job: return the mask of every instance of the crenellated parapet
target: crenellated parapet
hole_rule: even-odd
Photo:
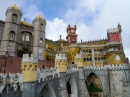
[[[52,80],[56,78],[58,78],[58,73],[59,73],[57,68],[55,67],[51,68],[45,68],[40,70],[40,68],[37,72],[37,78],[38,82],[47,81]]]
[[[70,74],[73,73],[78,72],[79,69],[78,68],[76,64],[70,64],[72,65],[67,65],[67,69],[66,74]]]
[[[107,30],[107,33],[118,33],[119,31],[119,29],[117,28],[111,28]]]
[[[56,54],[55,63],[55,67],[59,68],[58,69],[58,72],[66,72],[67,58],[65,54],[59,53],[60,54]]]
[[[17,89],[19,85],[22,92],[23,88],[23,75],[18,73],[16,74],[9,74],[11,73],[7,74],[0,73],[0,93],[1,95],[2,91],[4,88],[9,86],[14,88],[14,93]]]
[[[31,56],[28,55],[30,54],[23,54],[22,63],[29,63],[27,62],[36,63],[37,65],[38,61],[37,55],[31,54]]]
[[[130,69],[130,66],[127,64],[118,64],[120,65],[116,64],[111,64],[113,65],[107,65],[93,66],[84,66],[84,70],[91,70],[89,71],[94,70],[100,71],[101,70],[107,70],[105,71],[110,70],[121,70]]]
[[[21,67],[23,75],[23,81],[26,82],[30,82],[31,80],[31,82],[36,80],[36,77],[38,65],[38,57],[36,55],[32,54],[31,55],[29,58],[29,54],[23,54],[23,56],[21,64],[22,64]]]
[[[81,50],[80,53],[75,56],[75,64],[79,67],[83,67],[84,65],[83,54]]]

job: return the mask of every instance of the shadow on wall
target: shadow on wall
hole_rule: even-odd
[[[66,85],[69,97],[78,97],[77,84],[74,78],[72,77],[70,77]]]
[[[91,97],[102,97],[103,95],[103,91],[101,81],[99,77],[94,73],[92,73],[94,72],[90,73],[85,82],[86,84],[86,86],[89,92],[90,96]]]
[[[54,89],[47,83],[43,88],[41,91],[39,96],[37,97],[56,97],[56,95]]]

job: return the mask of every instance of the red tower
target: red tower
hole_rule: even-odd
[[[118,24],[117,28],[112,28],[107,30],[107,35],[109,43],[110,42],[122,42],[121,37],[121,33],[122,31],[121,26],[122,25]]]
[[[76,28],[76,24],[74,27],[70,27],[70,25],[68,25],[67,30],[67,38],[66,36],[67,42],[68,44],[72,44],[77,43],[77,39]]]

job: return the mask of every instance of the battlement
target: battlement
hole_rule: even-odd
[[[4,73],[0,73],[0,93],[2,93],[2,91],[6,86],[7,85],[12,85],[10,86],[14,88],[14,91],[16,91],[18,86],[20,86],[21,92],[23,89],[23,81],[22,83],[23,79],[23,75],[18,73],[16,74],[12,74],[8,73],[10,74],[4,74],[6,73],[2,74]]]
[[[66,54],[58,53],[60,54],[56,54],[56,59],[61,60],[59,59],[63,60],[67,60]]]
[[[119,29],[117,28],[112,28],[107,30],[108,33],[119,32]]]
[[[82,58],[83,56],[83,54],[81,50],[80,53],[75,56],[75,58]]]
[[[98,39],[85,41],[78,42],[79,45],[80,43],[83,44],[95,42],[106,41],[109,39],[105,38],[103,39]]]
[[[67,65],[67,69],[66,74],[70,74],[75,72],[79,72],[77,71],[79,70],[77,65],[73,64],[69,65]]]
[[[71,27],[70,25],[69,24],[67,28],[67,32],[70,30],[75,30],[76,31],[77,27],[76,29],[76,25],[73,26],[75,27]]]
[[[32,53],[30,57],[29,58],[29,54],[23,54],[22,63],[26,63],[29,62],[34,63],[38,63],[38,59],[37,55],[33,54]]]
[[[113,65],[107,65],[93,66],[84,66],[84,69],[87,70],[117,70],[118,69],[119,70],[130,69],[130,65],[126,64],[118,64],[120,65],[116,64],[111,64]]]
[[[58,78],[58,73],[59,73],[57,68],[55,67],[51,68],[47,68],[39,70],[41,69],[39,69],[37,73],[37,78],[38,82],[51,80],[57,78]]]

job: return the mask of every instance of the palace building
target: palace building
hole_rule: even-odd
[[[14,58],[10,59],[15,61],[14,57],[16,58],[20,58],[24,53],[29,54],[33,53],[37,55],[38,55],[39,61],[44,59],[44,63],[49,64],[51,64],[46,62],[53,62],[53,65],[44,65],[50,67],[54,66],[55,58],[56,54],[58,53],[62,53],[67,55],[67,64],[74,64],[75,57],[81,50],[83,53],[84,59],[83,59],[86,66],[90,66],[110,64],[119,64],[128,63],[128,58],[125,57],[125,55],[123,47],[121,35],[122,29],[120,24],[115,28],[108,29],[106,35],[107,33],[107,37],[106,39],[102,39],[90,41],[85,42],[81,40],[80,42],[77,41],[78,37],[78,35],[76,32],[77,28],[75,24],[74,27],[73,27],[69,25],[68,26],[66,30],[67,33],[66,40],[61,38],[63,37],[60,34],[60,39],[56,41],[55,41],[45,38],[45,33],[47,34],[46,30],[45,32],[46,26],[46,21],[44,17],[40,15],[35,17],[32,22],[32,24],[28,23],[25,17],[24,21],[21,21],[22,15],[22,13],[19,7],[15,5],[8,7],[6,11],[6,17],[5,21],[0,20],[0,54],[1,58],[0,60],[4,60],[4,56],[7,55],[8,57],[12,57]],[[5,63],[7,62],[3,63],[1,64],[7,64]],[[43,67],[45,66],[40,66]]]
[[[68,25],[66,32],[67,34],[66,39],[62,39],[62,34],[57,41],[54,41],[45,37],[45,33],[47,34],[49,33],[45,31],[46,27],[46,21],[44,17],[40,15],[37,16],[33,19],[32,24],[27,22],[25,17],[24,21],[21,21],[22,13],[19,7],[14,5],[7,8],[6,13],[6,17],[5,21],[0,20],[0,97],[130,97],[130,68],[129,59],[125,55],[123,47],[122,39],[121,37],[122,29],[119,23],[116,28],[111,28],[106,31],[106,39],[92,40],[86,42],[82,40],[78,43],[78,35],[75,31],[79,28],[75,26],[77,25],[72,26]]]

